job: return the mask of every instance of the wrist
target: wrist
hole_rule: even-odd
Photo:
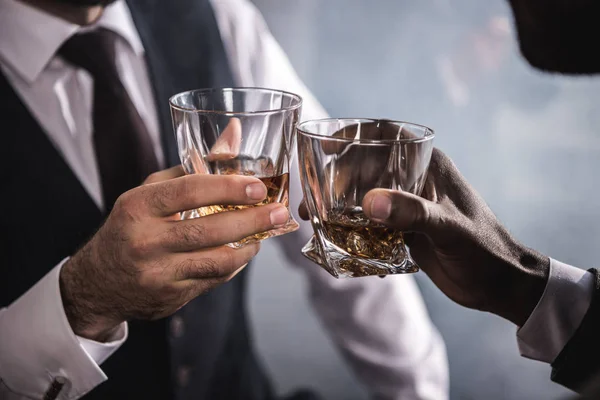
[[[60,272],[59,278],[60,292],[65,314],[73,332],[78,336],[100,342],[106,342],[112,337],[118,328],[122,321],[114,318],[103,315],[97,308],[98,302],[93,294],[95,290],[93,286],[92,277],[82,273],[85,268],[80,254],[76,254],[64,264]]]
[[[523,326],[539,302],[545,290],[549,276],[550,264],[550,259],[535,251],[523,246],[519,246],[511,261],[507,263],[507,286],[504,292],[503,301],[497,305],[495,310],[490,310],[495,314],[512,322],[519,327]]]

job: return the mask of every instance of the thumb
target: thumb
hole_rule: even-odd
[[[441,227],[440,220],[440,205],[409,193],[400,191],[383,189],[373,189],[363,198],[363,212],[372,220],[402,231],[411,231],[424,233],[431,237],[437,236]]]

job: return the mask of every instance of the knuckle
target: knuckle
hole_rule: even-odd
[[[183,201],[190,204],[196,204],[205,203],[207,199],[207,192],[212,192],[221,190],[221,184],[212,180],[213,176],[212,175],[192,174],[179,179],[175,190],[170,190],[169,196],[170,201],[175,202],[179,202]]]
[[[168,282],[162,281],[163,282],[160,282],[159,290],[159,294],[160,292],[162,298],[166,300],[166,299],[179,298],[181,295],[182,290],[173,282]]]
[[[248,225],[249,220],[245,219],[240,218],[233,221],[233,225],[235,229],[235,232],[237,232],[243,235],[249,230]],[[250,221],[252,222],[253,228],[256,224],[256,221],[253,217]]]
[[[201,261],[200,266],[200,270],[203,278],[216,278],[221,276],[221,269],[218,262],[211,258],[206,258]]]
[[[445,158],[447,157],[439,148],[435,147],[434,147],[432,151],[431,162],[439,162]]]
[[[159,172],[155,172],[148,175],[148,177],[144,180],[144,184],[149,184],[160,181],[161,179],[161,173]]]
[[[242,177],[236,176],[223,176],[222,181],[219,186],[222,190],[222,195],[230,198],[234,198],[239,197],[240,187],[242,184]]]
[[[193,278],[197,269],[197,262],[192,259],[184,259],[174,266],[174,268],[178,273],[178,275],[182,280],[185,279]]]
[[[429,207],[427,203],[421,199],[417,199],[416,201],[412,202],[413,208],[414,224],[417,226],[425,226],[429,224],[431,217],[431,212]]]
[[[432,154],[430,164],[430,170],[432,170],[436,173],[444,176],[457,171],[457,168],[452,159],[440,150],[436,148],[432,149]]]
[[[232,249],[226,249],[229,251],[225,251],[223,262],[223,269],[226,269],[225,273],[228,273],[240,267],[245,261],[241,260],[238,254],[239,253]]]
[[[176,284],[176,283],[166,279],[159,271],[152,271],[146,273],[140,274],[140,277],[138,281],[139,286],[148,294],[148,297],[154,299],[153,303],[162,304],[174,298],[178,297],[181,290]]]
[[[127,191],[119,196],[115,202],[115,204],[113,208],[115,210],[127,210],[133,208],[133,204],[135,200],[134,192],[132,191]]]
[[[177,230],[177,235],[181,241],[190,245],[195,244],[201,245],[209,240],[209,236],[206,227],[197,220],[190,220],[188,224],[183,224],[174,228]]]
[[[193,198],[195,195],[195,188],[198,187],[199,182],[196,181],[201,180],[201,175],[191,175],[186,179],[182,179],[177,187],[177,190],[173,191],[177,197],[189,198]]]
[[[180,199],[182,198],[187,199],[192,202],[199,202],[203,200],[202,198],[204,195],[202,190],[199,189],[213,186],[210,181],[212,176],[201,174],[191,174],[181,178],[176,190],[170,192],[174,194],[175,199]]]
[[[161,281],[159,277],[155,274],[151,273],[140,273],[137,282],[139,287],[146,291],[153,292],[161,286]]]
[[[126,192],[121,195],[117,199],[113,208],[113,212],[117,214],[119,218],[126,222],[139,222],[142,214],[139,200],[138,191],[134,189]]]
[[[149,205],[154,209],[163,210],[167,208],[167,204],[173,195],[171,190],[165,185],[157,184],[152,187],[152,190],[146,190],[146,198]]]
[[[271,219],[271,212],[282,206],[279,205],[275,206],[267,205],[269,206],[264,206],[254,207],[248,210],[252,212],[252,213],[248,218],[250,225],[254,232],[261,232],[272,228],[273,226]]]
[[[254,243],[252,244],[248,244],[241,249],[233,250],[230,254],[231,259],[228,263],[231,272],[236,270],[248,263],[257,255],[260,249],[260,243]]]
[[[138,239],[130,241],[130,250],[132,258],[139,259],[143,258],[151,251],[152,245],[151,241],[142,238],[138,238]]]
[[[131,207],[127,207],[120,210],[119,216],[125,224],[134,223],[135,223],[139,222],[141,218],[140,217],[137,210],[135,208]]]

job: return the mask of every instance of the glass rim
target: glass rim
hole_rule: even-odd
[[[181,92],[174,95],[169,98],[169,104],[171,108],[182,112],[191,113],[208,113],[229,116],[262,115],[266,115],[295,110],[301,107],[303,103],[303,98],[299,95],[291,92],[275,89],[260,87],[226,87],[222,88],[212,88],[194,89]],[[218,92],[259,92],[279,94],[291,97],[297,102],[290,106],[269,110],[245,111],[204,110],[204,109],[191,108],[185,107],[175,104],[174,100],[180,97],[197,93],[215,93]]]
[[[410,122],[404,121],[386,119],[366,118],[323,118],[303,121],[297,125],[297,132],[301,135],[317,139],[325,139],[338,142],[347,143],[370,144],[385,144],[408,143],[419,143],[428,141],[434,139],[435,135],[435,131],[427,126]],[[395,124],[402,124],[415,127],[422,129],[427,133],[424,136],[416,138],[396,139],[364,139],[346,138],[334,137],[330,135],[326,135],[310,132],[303,130],[303,126],[307,125],[310,123],[321,123],[338,122],[340,121],[346,121],[358,123],[365,122],[381,122],[383,121]]]

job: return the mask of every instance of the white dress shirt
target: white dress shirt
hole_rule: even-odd
[[[144,49],[125,3],[121,0],[108,7],[93,27],[83,28],[54,17],[15,0],[0,0],[0,67],[18,94],[99,207],[103,207],[100,185],[92,141],[92,113],[93,79],[88,73],[65,62],[54,54],[63,42],[79,31],[100,26],[114,31],[120,36],[116,51],[120,77],[147,126],[162,164],[158,124],[151,88],[143,57]],[[448,398],[448,371],[445,349],[442,339],[430,320],[414,279],[407,275],[382,280],[377,278],[336,280],[303,257],[299,250],[312,234],[311,225],[304,223],[299,232],[274,239],[283,246],[291,263],[304,271],[309,283],[311,300],[322,321],[373,396],[379,399],[423,399],[442,400]],[[100,366],[127,338],[127,323],[123,324],[107,344],[77,337],[70,328],[63,309],[59,286],[60,263],[26,293],[6,308],[0,310],[0,399],[42,398],[55,376],[61,376],[67,381],[60,399],[77,399],[107,379]],[[326,113],[296,75],[283,51],[272,36],[258,11],[246,0],[219,0],[212,3],[235,81],[238,86],[256,86],[278,88],[298,93],[304,98],[303,119],[326,117]],[[294,165],[290,200],[292,211],[296,210],[301,198],[298,170]]]

